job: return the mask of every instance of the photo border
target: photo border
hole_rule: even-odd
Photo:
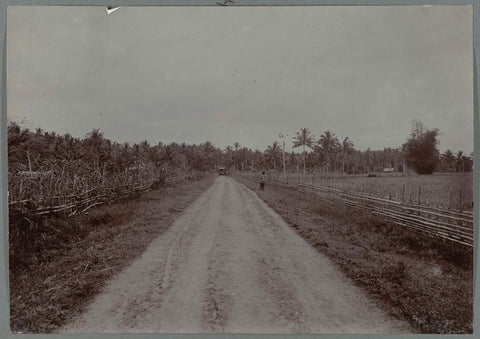
[[[303,334],[296,335],[276,334],[259,335],[251,334],[101,334],[11,334],[9,325],[8,260],[8,225],[7,180],[8,176],[7,163],[7,135],[6,72],[7,6],[96,6],[103,7],[107,5],[124,6],[217,6],[217,0],[166,0],[106,1],[102,3],[92,0],[0,0],[0,47],[1,51],[0,64],[1,79],[0,90],[0,155],[1,159],[0,174],[0,218],[1,222],[0,239],[0,338],[48,338],[52,337],[59,338],[156,338],[160,339],[173,338],[177,339],[198,338],[216,338],[220,339],[233,338],[266,338],[341,338],[345,337],[364,338],[380,337],[384,338],[432,338],[427,334],[369,335],[358,334],[353,335]],[[431,1],[407,0],[352,0],[348,1],[336,0],[304,0],[300,1],[288,0],[235,0],[234,6],[386,6],[459,5],[471,5],[473,9],[473,65],[474,81],[473,85],[474,133],[474,206],[479,206],[480,200],[479,184],[480,176],[479,141],[480,123],[478,105],[478,81],[479,71],[477,65],[479,61],[478,52],[480,45],[479,41],[480,25],[480,4],[475,0],[466,1],[444,0]],[[479,296],[480,284],[477,278],[477,273],[480,268],[478,257],[479,243],[479,210],[474,211],[474,333],[457,335],[441,335],[442,338],[473,338],[480,333],[480,300]]]

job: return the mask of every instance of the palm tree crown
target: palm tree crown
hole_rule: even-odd
[[[322,152],[326,155],[333,153],[339,149],[340,145],[338,139],[334,133],[328,130],[326,131],[325,131],[323,135],[321,135],[318,141],[318,145],[319,145]]]
[[[295,138],[294,136],[293,148],[296,148],[301,146],[303,149],[304,167],[303,171],[305,175],[306,160],[305,151],[305,147],[309,147],[312,148],[313,146],[314,140],[314,136],[310,134],[310,132],[308,128],[301,128],[301,129],[297,134]]]
[[[267,149],[265,152],[268,163],[272,164],[274,169],[276,169],[276,165],[280,162],[281,158],[281,151],[282,151],[281,147],[278,143],[277,141],[274,141],[272,145],[267,147]]]
[[[319,150],[322,155],[326,158],[328,162],[328,166],[329,166],[332,157],[335,157],[337,151],[339,150],[340,146],[338,139],[334,133],[328,130],[322,134],[317,142],[319,146]],[[334,168],[335,166],[335,159],[334,161]]]

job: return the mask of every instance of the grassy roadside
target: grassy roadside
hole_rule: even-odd
[[[101,289],[107,280],[131,262],[147,248],[151,241],[166,230],[173,222],[177,215],[212,184],[215,176],[211,176],[201,180],[178,184],[173,188],[155,190],[142,194],[136,199],[92,209],[88,215],[80,215],[66,220],[59,217],[44,218],[33,223],[26,222],[16,225],[17,232],[10,233],[9,263],[10,273],[10,323],[12,332],[35,333],[48,333],[60,327],[82,311],[87,304]]]
[[[237,174],[235,178],[253,190],[292,227],[314,247],[331,258],[354,283],[366,290],[373,299],[392,316],[408,321],[418,333],[473,333],[473,260],[472,251],[449,245],[395,226],[378,217],[351,208],[322,201],[312,195],[299,192],[287,186],[267,182],[266,191],[258,191],[258,182]]]

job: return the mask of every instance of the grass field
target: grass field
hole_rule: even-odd
[[[395,175],[379,174],[375,177],[369,177],[366,175],[334,175],[308,174],[304,176],[299,173],[297,174],[287,174],[287,180],[292,181],[298,181],[321,186],[325,186],[352,192],[359,192],[408,203],[423,205],[434,206],[446,209],[453,209],[472,210],[473,204],[473,173],[467,173],[443,174],[425,175],[411,175],[403,176]],[[269,176],[273,179],[278,178],[283,179],[284,177],[282,173],[273,173]]]

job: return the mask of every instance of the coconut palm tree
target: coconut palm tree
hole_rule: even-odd
[[[307,147],[312,148],[313,146],[314,141],[314,137],[310,132],[308,128],[301,128],[299,132],[296,133],[296,137],[294,137],[293,148],[302,147],[303,159],[304,166],[303,169],[303,174],[305,174],[306,167],[306,163],[305,148]]]
[[[176,154],[177,156],[177,152],[176,145],[173,143],[166,145],[163,146],[162,159],[164,162],[167,173],[170,169],[171,165],[174,161]]]
[[[443,155],[442,157],[442,161],[447,169],[449,172],[455,169],[455,156],[453,152],[449,149],[447,149]]]
[[[245,167],[248,165],[251,151],[246,147],[242,147],[239,152],[239,158],[241,167],[241,171],[244,172]]]
[[[84,155],[88,160],[92,161],[94,166],[95,170],[98,170],[100,166],[100,159],[102,158],[104,149],[103,148],[104,141],[105,141],[103,133],[98,130],[94,128],[91,132],[87,134],[84,140],[85,147],[84,151]],[[55,136],[52,131],[52,137],[56,137]]]
[[[332,132],[328,130],[324,132],[324,134],[320,136],[319,140],[316,142],[318,143],[320,152],[322,153],[327,160],[328,163],[327,168],[327,172],[331,161],[332,156],[335,156],[340,146],[338,139],[333,132]],[[335,161],[333,165],[335,171]]]
[[[465,172],[465,162],[466,158],[463,151],[459,150],[456,155],[457,171],[460,172],[460,171]]]
[[[277,141],[274,141],[272,145],[267,147],[267,149],[265,152],[266,158],[268,162],[268,163],[272,164],[274,169],[276,169],[276,165],[281,162],[281,151],[282,151],[281,147],[278,143]]]
[[[237,170],[238,156],[238,151],[241,145],[240,146],[239,142],[235,142],[234,145],[235,150],[233,160],[234,158],[234,169]]]
[[[252,157],[252,161],[256,169],[261,169],[265,167],[264,157],[262,152],[257,149],[253,152]]]
[[[342,173],[345,173],[345,160],[346,154],[350,153],[354,148],[353,149],[354,145],[353,142],[348,138],[350,137],[345,137],[342,142],[341,146],[342,150]]]
[[[233,162],[233,150],[232,146],[228,145],[229,146],[226,146],[224,151],[223,152],[223,164],[226,168],[230,168]]]
[[[9,125],[7,130],[8,136],[7,140],[8,144],[8,161],[9,169],[18,168],[23,167],[24,161],[25,149],[27,149],[26,145],[29,141],[29,134],[27,130],[21,128],[17,123],[11,122]],[[31,167],[31,163],[29,159],[28,163],[28,167]]]

